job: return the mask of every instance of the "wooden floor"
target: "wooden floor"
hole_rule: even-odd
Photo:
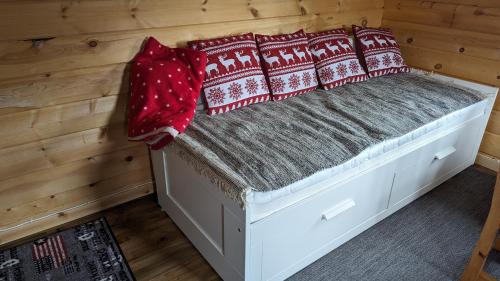
[[[113,208],[102,213],[108,220],[129,264],[138,280],[220,280],[219,277],[172,221],[160,208],[156,201],[156,196],[150,196]]]

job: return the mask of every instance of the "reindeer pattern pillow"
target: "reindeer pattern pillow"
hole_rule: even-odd
[[[357,49],[370,77],[375,77],[392,73],[410,72],[409,67],[405,64],[401,55],[400,47],[391,31],[385,28],[367,28],[353,25],[353,31],[356,41]]]
[[[327,90],[348,83],[366,81],[368,76],[362,67],[344,29],[336,29],[315,33],[307,33],[311,53],[312,53],[318,75],[323,88]]]
[[[187,44],[193,49],[207,52],[207,65],[205,70],[206,74],[204,81],[204,94],[208,108],[208,115],[218,114],[251,104],[266,101],[270,99],[270,95],[263,71],[262,70],[256,44],[252,32],[247,34],[204,40],[191,41]]]
[[[294,33],[270,36],[266,35],[256,35],[256,38],[260,53],[263,59],[263,67],[267,75],[273,99],[274,100],[279,100],[300,94],[306,93],[316,89],[318,84],[313,59],[308,47],[307,37],[304,32],[301,30]]]

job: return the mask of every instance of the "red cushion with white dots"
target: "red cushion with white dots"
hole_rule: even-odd
[[[195,110],[205,73],[206,59],[206,54],[203,52],[179,48],[170,48],[161,44],[153,38],[149,38],[143,50],[135,58],[131,66],[130,87],[130,98],[128,112],[128,139],[134,141],[144,141],[153,149],[158,149],[169,143],[175,137],[184,131],[194,117]]]
[[[274,100],[279,100],[300,94],[309,92],[317,88],[318,83],[313,59],[308,47],[308,42],[306,34],[301,30],[294,33],[270,36],[266,35],[256,35],[256,38],[260,53],[263,59],[263,67],[267,76],[272,94]]]
[[[188,44],[192,49],[206,51],[208,62],[205,70],[206,74],[203,87],[209,115],[218,114],[251,104],[266,101],[270,99],[270,95],[260,63],[256,44],[252,32],[247,34],[231,36],[206,40],[191,41]]]
[[[344,29],[336,29],[315,33],[307,33],[310,51],[312,53],[319,79],[324,89],[329,89],[349,83],[355,82],[366,81],[368,76],[362,67],[356,55],[355,50],[349,41],[349,39]]]
[[[370,77],[375,77],[392,73],[410,72],[410,68],[405,64],[401,55],[400,47],[390,29],[382,28],[370,28],[357,26],[353,25],[353,31],[356,41],[357,50],[363,63],[367,70]]]

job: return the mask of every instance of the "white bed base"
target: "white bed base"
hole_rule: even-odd
[[[229,199],[219,190],[169,149],[152,151],[152,158],[159,203],[205,258],[224,280],[282,280],[290,276],[401,208],[474,163],[479,147],[498,89],[479,84],[435,74],[428,74],[437,78],[481,91],[489,96],[483,107],[461,123],[445,130],[436,130],[377,158],[367,161],[359,167],[347,171],[319,183],[264,204],[248,204],[244,210],[234,201]]]

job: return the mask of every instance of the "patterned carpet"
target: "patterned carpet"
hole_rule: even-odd
[[[89,280],[108,281],[120,280],[124,281],[135,280],[107,222],[103,217],[92,222],[85,223],[61,232],[12,248],[0,252],[0,281],[39,281],[60,280],[85,281]]]

